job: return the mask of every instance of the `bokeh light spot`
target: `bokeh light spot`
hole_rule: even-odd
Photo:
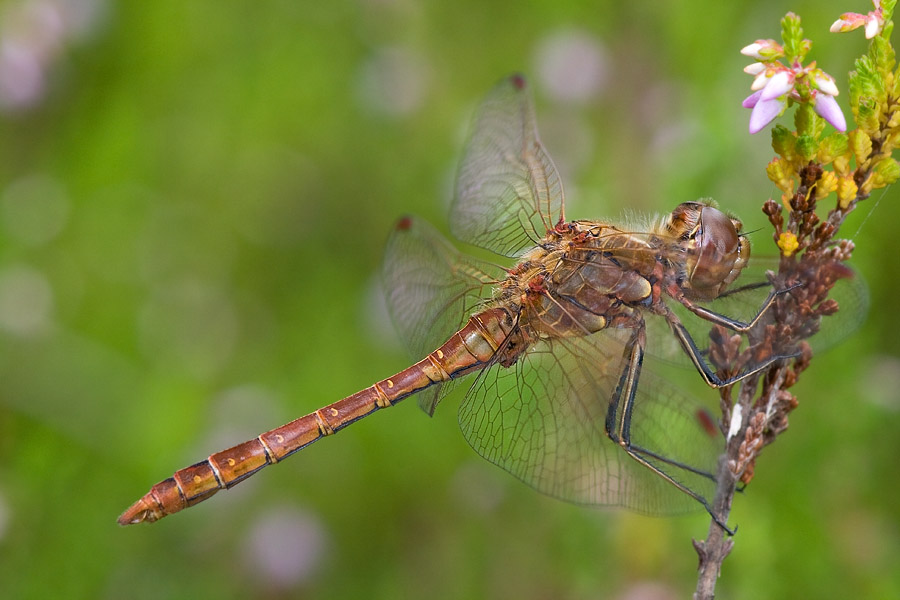
[[[538,76],[548,95],[560,102],[575,103],[586,103],[597,98],[605,89],[609,76],[609,61],[606,50],[598,38],[585,31],[574,29],[557,30],[538,41],[535,53],[535,61]]]
[[[35,269],[24,265],[12,265],[0,271],[0,328],[10,333],[24,337],[31,337],[46,332],[50,327],[53,304],[53,294],[50,284],[44,275]]]
[[[43,175],[35,175],[22,178],[7,187],[0,198],[0,224],[9,236],[31,246],[41,245],[57,237],[65,226],[69,213],[69,201],[60,184],[50,177]]]
[[[429,81],[428,67],[423,56],[408,49],[399,47],[381,48],[361,66],[358,83],[358,94],[361,104],[366,108],[383,115],[397,117],[410,115],[420,108],[427,92]]]
[[[244,561],[253,576],[266,586],[278,589],[287,589],[299,586],[309,581],[322,565],[323,556],[327,550],[329,537],[322,523],[316,516],[301,510],[286,507],[271,509],[262,513],[251,526],[243,547]]]

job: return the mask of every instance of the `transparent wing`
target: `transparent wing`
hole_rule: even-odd
[[[617,505],[648,514],[672,514],[700,508],[698,503],[631,457],[608,438],[605,424],[609,406],[623,365],[621,336],[629,333],[614,329],[587,336],[541,341],[508,370],[498,364],[481,373],[459,409],[459,422],[466,439],[478,453],[543,493],[579,504]],[[698,415],[706,407],[680,394],[670,385],[662,385],[647,371],[641,375],[632,420],[632,442],[670,461],[650,459],[654,466],[709,500],[714,490],[714,482],[690,470],[673,466],[672,462],[688,465],[697,470],[714,473],[722,439],[709,435]]]
[[[388,241],[382,269],[382,280],[389,312],[400,336],[413,358],[418,360],[437,348],[462,326],[479,305],[491,297],[491,288],[505,275],[502,268],[464,255],[457,250],[430,225],[421,219],[404,217],[398,223]],[[448,384],[430,389],[419,396],[419,404],[430,415],[433,411],[440,396],[446,393]]]
[[[856,332],[866,319],[869,307],[869,296],[868,287],[865,280],[859,272],[843,265],[847,272],[847,276],[838,280],[830,292],[828,297],[838,302],[839,310],[834,314],[823,318],[819,332],[812,336],[809,340],[814,352],[820,352],[833,346]]]
[[[828,297],[838,303],[839,309],[835,314],[822,318],[817,331],[808,340],[815,353],[827,350],[851,335],[861,326],[867,315],[869,303],[868,287],[860,274],[845,264],[835,261],[818,264],[816,270],[832,270],[836,279],[833,287],[828,293]],[[740,288],[756,281],[768,281],[767,272],[777,273],[779,259],[775,257],[760,257],[752,261],[732,287],[739,291],[726,296],[712,305],[717,312],[728,310],[738,313],[741,318],[752,317],[772,288],[764,287],[754,290],[740,291]],[[819,278],[814,275],[803,276],[803,280],[814,282]],[[772,319],[778,320],[778,315],[773,311]]]
[[[539,140],[528,86],[522,75],[513,75],[497,84],[482,103],[474,121],[473,132],[465,151],[458,174],[456,194],[450,213],[451,232],[460,240],[511,257],[518,255],[525,248],[536,245],[563,215],[563,188],[555,166]]]
[[[865,319],[868,309],[868,289],[862,277],[844,264],[834,263],[834,268],[839,269],[838,278],[828,296],[839,304],[839,309],[835,314],[822,318],[820,323],[813,326],[819,330],[808,339],[814,353],[822,352],[837,344],[857,330]],[[775,257],[754,257],[734,284],[720,297],[703,305],[719,314],[747,322],[755,317],[773,288],[769,281],[769,273],[777,272],[779,259]],[[656,356],[661,356],[684,365],[691,364],[671,334],[666,335],[667,326],[663,323],[648,323],[650,331],[647,338],[655,340],[649,350]],[[710,323],[692,314],[675,303],[671,303],[699,347],[706,348],[709,344],[709,337],[712,327]],[[780,319],[776,309],[764,314],[759,326],[764,326]],[[794,348],[777,349],[790,354]],[[743,368],[750,369],[756,365],[748,364]]]

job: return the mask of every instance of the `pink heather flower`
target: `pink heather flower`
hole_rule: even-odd
[[[820,90],[814,92],[814,109],[817,113],[838,130],[842,132],[846,132],[846,122],[843,114],[834,96],[828,94]]]
[[[773,60],[784,56],[783,46],[771,39],[765,40],[758,40],[751,44],[746,46],[741,50],[741,54],[762,61]]]
[[[768,79],[768,81],[762,89],[762,93],[760,97],[761,102],[774,99],[786,94],[793,89],[794,85],[795,73],[789,70],[779,70]]]
[[[864,15],[857,13],[843,13],[838,20],[834,22],[830,28],[830,32],[844,32],[851,31],[865,25],[865,38],[871,39],[880,33],[885,25],[885,21],[882,8],[880,4],[880,0],[873,0],[875,10]]]
[[[742,107],[750,109],[754,108],[758,102],[762,92],[761,90],[755,92],[746,98],[742,103]]]
[[[812,74],[813,83],[815,88],[830,96],[837,96],[839,92],[834,81],[833,77],[824,72],[819,69],[815,69]]]
[[[767,68],[765,64],[761,62],[757,62],[751,64],[744,68],[744,72],[748,74],[756,76],[766,71]]]
[[[778,63],[767,66],[760,63],[755,63],[744,70],[750,73],[760,71],[757,75],[751,88],[755,92],[743,101],[742,106],[752,109],[749,126],[749,133],[754,134],[761,130],[779,115],[785,107],[788,93],[792,91],[796,74]],[[761,65],[766,69],[761,71],[756,65]]]
[[[775,98],[763,101],[760,99],[765,90],[759,90],[744,100],[742,104],[745,108],[752,108],[749,124],[749,133],[754,134],[760,131],[780,114],[786,105],[786,101]]]
[[[752,109],[749,124],[749,133],[754,134],[760,131],[782,113],[789,98],[797,101],[812,102],[815,111],[838,130],[846,132],[846,121],[834,97],[839,93],[832,77],[815,66],[814,62],[805,67],[795,62],[790,69],[776,59],[750,64],[743,71],[755,77],[751,89],[753,93],[742,102],[742,106]],[[799,79],[804,87],[802,96],[795,88]],[[750,50],[758,53],[758,47]],[[750,46],[758,46],[759,42]]]
[[[846,120],[835,98],[839,93],[833,77],[816,67],[814,62],[807,69],[812,89],[812,96],[815,111],[836,129],[842,132],[846,132]]]

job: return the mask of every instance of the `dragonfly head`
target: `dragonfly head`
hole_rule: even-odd
[[[736,279],[748,261],[750,253],[749,240],[741,233],[742,223],[711,205],[703,202],[687,202],[679,205],[670,216],[668,228],[678,239],[684,254],[684,275],[681,287],[686,293],[697,298],[710,299],[715,298]]]

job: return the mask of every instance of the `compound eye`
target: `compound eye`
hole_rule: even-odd
[[[691,287],[697,290],[716,287],[729,283],[734,277],[729,278],[738,259],[742,245],[738,231],[739,224],[718,209],[707,206],[702,209],[699,222],[692,234],[696,250],[696,261],[690,274]]]

